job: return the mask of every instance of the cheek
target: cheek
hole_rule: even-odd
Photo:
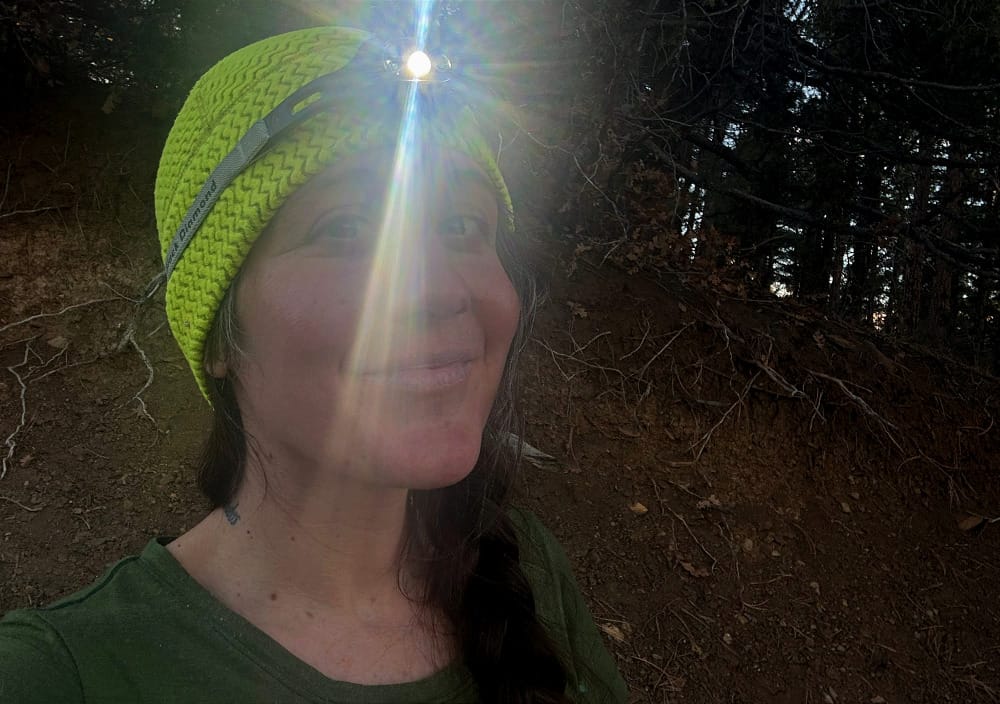
[[[483,272],[478,285],[483,292],[480,298],[480,306],[483,313],[483,320],[488,343],[494,349],[490,351],[501,359],[501,363],[505,361],[513,338],[517,330],[520,314],[520,299],[510,279],[498,261],[490,272]]]
[[[289,362],[293,359],[321,355],[325,360],[340,359],[340,351],[348,349],[353,338],[361,308],[362,285],[354,285],[355,273],[350,271],[335,271],[328,265],[307,267],[298,266],[294,271],[285,271],[279,266],[271,267],[248,283],[244,290],[252,291],[240,304],[247,339],[253,342],[247,353],[263,362],[274,356]]]

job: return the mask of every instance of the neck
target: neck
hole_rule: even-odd
[[[238,611],[273,609],[334,613],[352,620],[374,623],[395,620],[411,613],[400,585],[408,576],[400,561],[405,525],[407,490],[367,485],[340,479],[344,474],[333,471],[297,472],[270,462],[266,470],[250,465],[238,494],[230,504],[214,511],[196,527],[170,545],[171,552],[191,574],[228,605]],[[264,471],[268,478],[265,489]]]

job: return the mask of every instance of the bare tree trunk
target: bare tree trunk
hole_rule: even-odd
[[[915,239],[909,238],[906,243],[902,274],[901,299],[899,303],[900,317],[900,332],[905,335],[912,336],[922,331],[925,306],[924,300],[925,284],[925,270],[927,259],[925,247]],[[914,192],[913,206],[910,213],[910,221],[919,222],[928,214],[932,172],[930,166],[922,166],[918,168]],[[928,148],[925,142],[920,144],[920,156],[929,156],[933,150]]]
[[[844,289],[844,262],[846,254],[846,245],[843,237],[831,234],[827,236],[829,240],[833,240],[833,255],[830,261],[831,265],[831,280],[829,304],[828,305],[829,310],[835,311],[839,310],[841,305],[842,293]]]
[[[808,226],[797,248],[797,279],[796,283],[797,297],[803,300],[828,298],[830,291],[830,279],[833,255],[833,235],[826,234],[817,226]]]
[[[958,274],[953,265],[942,257],[936,256],[934,260],[934,276],[927,302],[925,328],[928,341],[934,344],[943,344],[950,338],[954,329],[958,290]],[[953,223],[959,217],[963,198],[963,175],[961,169],[953,167],[948,172],[943,191],[944,208],[951,217],[945,219],[942,225],[942,235],[950,242],[958,242],[958,232]],[[952,159],[959,159],[964,156],[957,145],[952,145],[950,155]]]
[[[878,223],[868,216],[861,216],[864,227],[864,235],[854,237],[853,248],[853,259],[850,267],[845,312],[848,318],[866,325],[873,325],[874,299],[878,283],[875,270],[878,263],[876,255],[876,232]],[[882,184],[882,162],[876,157],[868,154],[864,160],[861,182],[861,199],[866,206],[878,211],[881,200]]]
[[[935,257],[933,265],[934,270],[933,277],[929,287],[926,306],[926,314],[922,323],[925,340],[932,344],[939,345],[945,342],[952,317],[953,285],[954,273],[952,265],[939,257]]]
[[[699,159],[699,172],[704,175],[706,182],[701,232],[696,258],[711,268],[722,268],[725,264],[725,254],[724,239],[733,234],[731,224],[733,203],[731,198],[712,186],[723,186],[726,180],[724,173],[725,168],[721,159],[707,150],[702,150]],[[724,143],[727,124],[717,116],[713,120],[711,140],[720,146]]]
[[[897,304],[899,327],[899,332],[904,335],[912,335],[917,331],[921,317],[921,302],[924,285],[923,280],[924,263],[926,258],[924,246],[911,239],[907,239],[902,253],[903,261],[901,268],[900,296]]]
[[[689,237],[693,236],[696,231],[699,213],[703,213],[704,207],[704,199],[702,195],[703,191],[697,185],[692,183],[689,187],[690,191],[688,203],[688,208],[686,230],[685,234]]]

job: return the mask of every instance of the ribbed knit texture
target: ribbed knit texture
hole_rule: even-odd
[[[396,143],[399,125],[398,114],[381,114],[359,98],[320,113],[286,134],[226,188],[185,251],[169,281],[166,293],[167,318],[173,333],[194,374],[203,395],[207,398],[204,364],[204,345],[219,305],[257,237],[290,194],[340,156]],[[179,224],[212,171],[250,128],[296,90],[317,77],[345,68],[370,34],[359,30],[337,27],[321,27],[282,34],[245,47],[220,61],[194,85],[170,132],[160,161],[154,193],[161,253],[165,255]],[[467,154],[487,173],[510,213],[510,197],[492,154],[468,109],[449,122],[424,124],[425,137]]]

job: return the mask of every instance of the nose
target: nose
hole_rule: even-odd
[[[431,227],[424,227],[419,235],[413,238],[403,264],[404,288],[407,312],[418,320],[437,321],[460,315],[471,307],[471,295],[469,284],[460,265],[461,255],[448,248]]]

